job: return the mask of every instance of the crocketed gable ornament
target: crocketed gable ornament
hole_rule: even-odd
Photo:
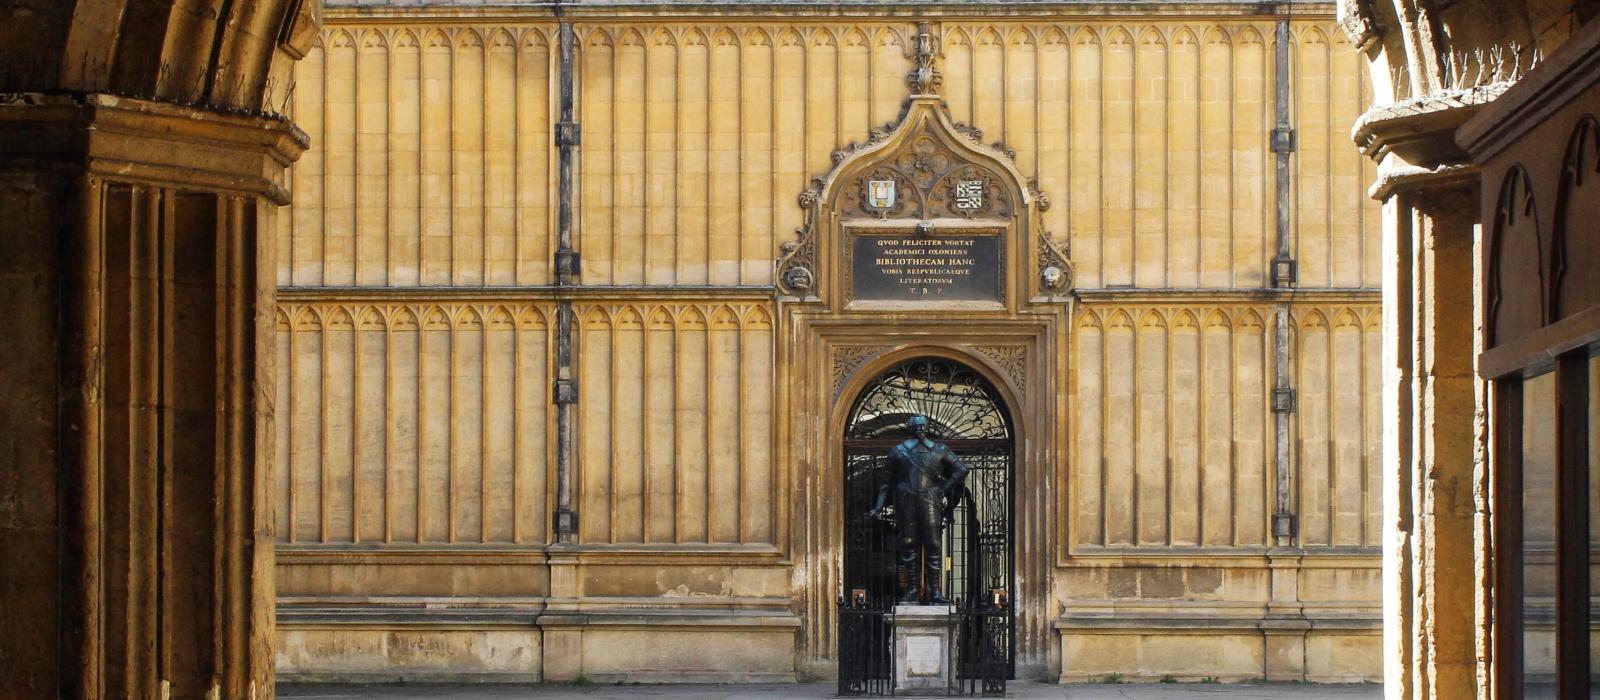
[[[837,222],[869,220],[962,221],[991,225],[1026,217],[1014,235],[1035,236],[1039,242],[1030,258],[1034,264],[1030,295],[1058,299],[1071,289],[1072,269],[1067,254],[1038,226],[1036,214],[1048,209],[1049,201],[1032,180],[1023,180],[1014,166],[1014,152],[1002,143],[983,144],[980,130],[953,120],[943,99],[937,94],[943,79],[935,64],[940,44],[927,23],[919,24],[909,57],[913,67],[906,77],[910,93],[895,121],[870,129],[865,142],[848,144],[832,153],[832,168],[827,175],[813,178],[797,200],[805,215],[794,240],[782,244],[774,275],[780,294],[804,300],[818,300],[821,284],[818,237]]]

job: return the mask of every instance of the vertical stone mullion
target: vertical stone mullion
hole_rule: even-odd
[[[1411,257],[1412,249],[1408,196],[1398,196],[1384,203],[1386,226],[1384,241],[1384,331],[1383,366],[1384,380],[1383,411],[1385,419],[1383,466],[1384,480],[1384,558],[1383,569],[1385,633],[1384,646],[1386,687],[1392,688],[1402,697],[1411,697],[1411,634],[1412,609],[1403,593],[1411,589],[1411,573],[1408,567],[1411,526],[1409,449],[1411,442],[1412,407],[1409,402],[1413,321],[1405,312],[1413,306]]]
[[[130,376],[129,415],[129,452],[127,466],[128,527],[125,544],[128,549],[127,583],[126,692],[132,695],[157,683],[157,660],[159,656],[159,597],[161,533],[158,505],[161,473],[160,410],[159,386],[162,352],[160,341],[161,270],[159,266],[161,235],[165,230],[163,190],[152,187],[137,188],[135,225],[130,229],[129,284],[129,308],[131,322],[126,350]]]
[[[99,631],[101,638],[92,653],[102,665],[102,675],[85,688],[90,697],[113,697],[128,685],[127,631],[130,625],[127,574],[132,560],[128,542],[130,506],[127,484],[133,436],[131,404],[133,368],[128,359],[132,322],[130,290],[133,232],[143,219],[136,210],[137,190],[124,184],[106,184],[108,205],[104,220],[89,235],[102,241],[106,265],[103,286],[104,344],[95,348],[88,360],[91,368],[100,363],[105,401],[101,415],[92,419],[105,425],[105,450],[98,456],[102,471],[98,490],[101,506],[88,522],[99,531],[100,547],[87,553],[86,567],[98,570],[99,585],[90,594],[101,614],[84,620],[86,627]]]
[[[104,613],[99,594],[103,579],[99,566],[103,544],[101,527],[104,441],[104,365],[100,362],[104,345],[106,279],[104,227],[106,220],[107,187],[99,177],[84,174],[71,181],[66,199],[77,208],[60,255],[71,264],[57,272],[61,291],[60,384],[57,390],[61,424],[66,427],[60,439],[61,472],[60,517],[66,524],[61,545],[62,584],[55,602],[63,630],[60,639],[62,654],[54,682],[62,697],[100,698],[103,635],[97,622]]]
[[[265,621],[268,631],[274,602],[271,593],[270,540],[262,544],[269,556],[266,562],[252,561],[257,531],[255,472],[247,468],[256,449],[254,418],[257,414],[251,401],[259,381],[268,376],[254,362],[259,331],[252,323],[260,308],[256,296],[263,247],[258,245],[255,217],[247,214],[241,201],[232,197],[217,200],[218,237],[227,265],[215,272],[226,299],[225,316],[217,320],[217,332],[225,334],[225,348],[216,359],[222,404],[218,409],[226,418],[226,437],[218,440],[227,446],[227,458],[217,465],[223,472],[216,497],[221,509],[217,531],[223,534],[216,546],[222,560],[216,624],[225,637],[217,675],[221,676],[223,697],[249,697],[254,695],[251,673],[260,678],[267,669],[252,669],[228,662],[249,655],[254,629]],[[270,651],[270,636],[256,639],[257,652]],[[269,595],[263,598],[252,587],[265,582]],[[253,563],[261,568],[248,571]]]
[[[157,549],[156,554],[155,606],[157,638],[176,642],[182,638],[174,634],[175,623],[180,623],[166,602],[178,594],[184,582],[177,580],[180,565],[174,561],[174,539],[180,532],[181,525],[172,521],[172,505],[175,498],[175,473],[178,468],[175,439],[179,432],[173,424],[180,419],[183,406],[175,394],[173,365],[177,362],[177,333],[183,330],[175,320],[178,288],[174,267],[174,250],[176,246],[176,192],[160,201],[161,225],[153,243],[158,292],[156,300],[154,345],[158,367],[151,392],[156,405],[156,439],[158,446],[157,466],[152,475],[155,482],[152,490]],[[166,684],[172,679],[174,651],[171,644],[158,644],[153,662],[156,677]]]

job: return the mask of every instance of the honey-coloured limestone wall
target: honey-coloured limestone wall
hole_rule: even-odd
[[[834,166],[834,152],[895,121],[904,101],[916,20],[902,7],[871,16],[815,9],[755,14],[732,8],[574,9],[577,147],[574,236],[583,263],[578,287],[551,287],[556,234],[557,23],[540,8],[434,5],[329,9],[327,29],[298,72],[292,112],[316,143],[293,172],[294,211],[278,220],[278,491],[280,670],[284,678],[788,679],[830,674],[830,627],[800,601],[831,599],[803,560],[814,532],[839,526],[797,516],[812,458],[793,453],[792,376],[823,377],[827,368],[779,366],[787,325],[775,300],[774,263],[805,218],[794,198]],[[1039,616],[1024,633],[1044,641],[1020,668],[1031,677],[1362,680],[1378,676],[1378,267],[1377,208],[1361,191],[1374,166],[1342,145],[1371,88],[1328,5],[1298,5],[1290,23],[1289,115],[1297,134],[1288,204],[1297,286],[1274,289],[1273,17],[1247,1],[1192,14],[1068,4],[971,12],[918,7],[940,39],[941,95],[952,118],[981,130],[1049,200],[1038,225],[1072,260],[1075,288],[1057,351],[1043,367],[1058,367],[1060,448],[1037,469],[1054,512],[1047,547],[1027,551]],[[572,299],[578,402],[573,482],[578,541],[556,545],[550,525],[556,491],[554,376],[557,299]],[[1289,375],[1298,395],[1290,439],[1297,538],[1280,544],[1272,536],[1274,324],[1281,303],[1289,315]]]

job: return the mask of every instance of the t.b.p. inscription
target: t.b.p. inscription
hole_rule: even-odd
[[[851,301],[1002,301],[1002,260],[1001,236],[996,233],[967,231],[920,234],[909,231],[891,234],[855,233],[851,234]]]

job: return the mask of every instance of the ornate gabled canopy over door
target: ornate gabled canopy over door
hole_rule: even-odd
[[[1049,201],[1018,169],[1004,145],[984,143],[978,130],[955,122],[938,93],[937,44],[927,24],[914,35],[909,97],[895,122],[870,131],[867,141],[837,150],[830,170],[799,195],[805,222],[776,262],[778,323],[779,459],[792,477],[793,545],[800,554],[803,663],[812,674],[852,673],[840,665],[843,578],[847,512],[846,440],[852,403],[871,379],[906,361],[931,358],[967,369],[1003,398],[1009,416],[1005,455],[1008,500],[1007,574],[968,588],[1005,589],[1006,605],[985,619],[1001,625],[1000,633],[982,638],[1006,641],[989,672],[968,669],[963,677],[1001,683],[1010,672],[1044,674],[1058,607],[1050,595],[1056,505],[1046,486],[1066,470],[1064,403],[1073,268],[1039,223]]]
[[[1062,301],[1071,287],[1071,266],[1066,255],[1039,226],[1040,214],[1050,203],[1015,167],[1011,153],[1001,144],[985,145],[977,129],[954,122],[937,90],[940,79],[932,64],[937,44],[924,24],[915,43],[915,68],[908,77],[912,92],[896,122],[872,130],[866,143],[849,145],[833,154],[834,167],[798,197],[806,219],[795,240],[785,245],[775,273],[780,293],[787,301],[816,302],[838,311],[934,306],[974,310],[1017,311],[1021,304]]]

